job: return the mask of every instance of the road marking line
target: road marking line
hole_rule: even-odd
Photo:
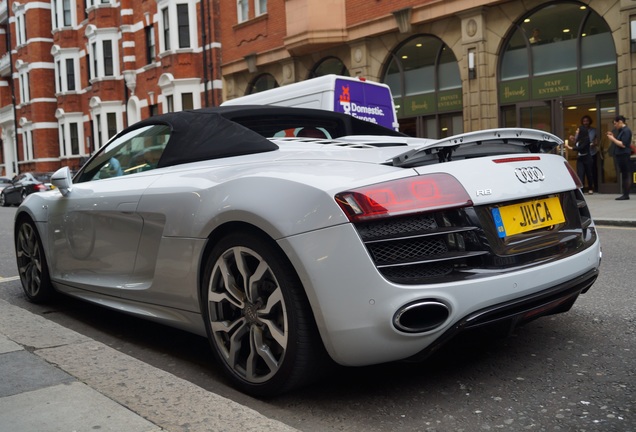
[[[19,276],[9,277],[5,278],[0,276],[0,283],[13,281],[21,279],[20,278]]]

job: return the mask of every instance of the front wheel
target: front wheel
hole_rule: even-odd
[[[6,199],[6,197],[4,193],[0,193],[0,206],[5,207],[9,206],[9,204]]]
[[[30,301],[37,303],[48,301],[53,296],[54,292],[50,279],[44,250],[38,233],[32,222],[25,220],[19,223],[16,235],[16,256],[18,269],[24,293]]]
[[[272,396],[302,385],[315,377],[320,364],[325,362],[325,352],[319,337],[307,299],[299,279],[284,254],[266,239],[255,235],[236,233],[224,237],[215,245],[207,260],[202,288],[203,308],[207,332],[214,353],[225,372],[239,390],[255,396]]]

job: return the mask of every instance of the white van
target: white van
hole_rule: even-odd
[[[370,81],[361,78],[341,76],[331,74],[240,97],[226,101],[221,105],[273,105],[321,109],[345,113],[353,116],[397,131],[399,126],[397,119],[392,95],[388,85]]]

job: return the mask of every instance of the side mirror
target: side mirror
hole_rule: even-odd
[[[71,173],[68,167],[63,167],[58,170],[52,175],[51,179],[52,185],[59,189],[63,196],[67,196],[71,192],[72,188],[72,180]]]

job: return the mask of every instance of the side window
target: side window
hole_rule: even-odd
[[[170,128],[165,125],[153,125],[135,129],[109,142],[96,157],[91,160],[81,172],[76,181],[78,183],[134,174],[155,169],[170,137]]]

